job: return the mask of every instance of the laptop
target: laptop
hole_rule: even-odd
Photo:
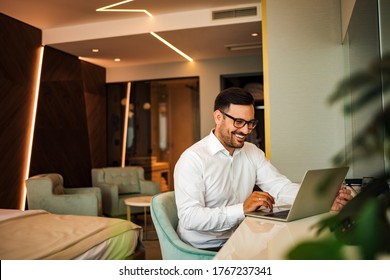
[[[296,220],[324,213],[330,211],[331,207],[340,187],[342,184],[348,171],[349,167],[338,167],[334,168],[320,169],[312,170],[308,170],[305,174],[296,197],[292,205],[286,205],[274,206],[273,210],[265,209],[254,211],[246,214],[246,216],[268,219],[287,222]]]

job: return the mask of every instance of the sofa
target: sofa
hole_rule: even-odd
[[[160,192],[160,188],[159,183],[149,180],[145,180],[143,167],[139,166],[128,166],[124,167],[115,167],[93,168],[91,171],[93,187],[97,187],[100,188],[102,196],[103,214],[110,217],[118,217],[126,215],[127,211],[124,201],[127,198],[137,196],[143,196],[148,195],[152,196]],[[143,213],[143,207],[131,207],[131,213],[135,214]]]

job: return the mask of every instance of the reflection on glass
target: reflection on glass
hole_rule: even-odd
[[[167,148],[167,104],[165,103],[160,103],[159,106],[159,148],[163,151],[165,151]]]
[[[130,99],[130,92],[131,84],[132,83],[128,82],[127,87],[126,97],[125,104],[125,110],[124,125],[124,129],[122,145],[122,156],[121,167],[125,167],[126,149],[127,138],[128,126],[129,111]],[[123,101],[122,104],[123,106]]]
[[[134,139],[134,108],[133,104],[130,103],[129,105],[128,116],[128,126],[127,137],[126,148],[128,149],[132,147]]]

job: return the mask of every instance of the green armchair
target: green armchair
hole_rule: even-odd
[[[216,254],[216,252],[209,251],[196,248],[182,241],[179,237],[176,232],[178,221],[177,210],[174,191],[154,195],[151,201],[151,215],[158,237],[163,259],[172,260],[204,260],[213,259]]]
[[[101,192],[99,188],[88,187],[82,188],[65,188],[63,184],[63,178],[60,174],[54,173],[42,174],[31,177],[26,180],[27,198],[28,209],[42,209],[55,214],[66,214],[90,216],[102,216],[102,203]]]
[[[154,195],[160,192],[160,188],[159,183],[144,179],[144,169],[140,166],[128,166],[126,167],[117,167],[95,168],[91,170],[92,180],[92,186],[101,188],[103,207],[103,213],[108,216],[113,217],[118,217],[126,215],[127,211],[124,201],[127,198],[137,196]],[[133,214],[143,213],[143,208],[139,207],[132,207],[131,212]]]

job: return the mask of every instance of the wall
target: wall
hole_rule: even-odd
[[[45,52],[43,61],[41,83],[40,87],[30,171],[30,176],[45,173],[60,173],[64,178],[64,185],[70,187],[78,187],[91,186],[91,167],[102,167],[106,165],[106,113],[105,78],[105,69],[79,60],[77,57],[67,54],[49,47],[45,47]]]
[[[165,64],[151,65],[142,66],[127,68],[111,68],[107,69],[107,82],[120,82],[129,81],[148,80],[169,78],[190,77],[199,77],[200,83],[199,87],[200,91],[200,127],[201,137],[206,136],[214,126],[214,121],[212,116],[214,99],[220,90],[220,76],[228,74],[249,73],[255,73],[262,72],[262,62],[261,57],[251,57],[238,57],[227,59],[206,60],[201,61]]]
[[[4,15],[0,14],[0,102],[0,168],[1,172],[0,177],[0,208],[21,209],[24,202],[24,181],[26,177],[27,156],[29,148],[31,118],[33,110],[38,62],[40,44],[41,40],[41,31]]]
[[[0,13],[0,92],[1,96],[0,107],[0,167],[1,171],[0,180],[0,208],[17,209],[23,209],[25,202],[25,178],[38,173],[56,172],[63,173],[67,186],[91,186],[90,172],[92,167],[101,167],[106,165],[106,116],[105,69],[79,60],[75,57],[46,47],[43,58],[42,77],[43,83],[39,86],[37,82],[37,76],[41,46],[41,31],[4,15]],[[32,130],[32,119],[37,88],[39,88],[39,95],[30,170],[28,168],[28,155]]]
[[[265,109],[269,124],[268,137],[266,143],[271,160],[276,167],[294,181],[300,181],[304,173],[307,169],[328,167],[332,165],[331,158],[345,146],[344,119],[340,107],[329,107],[326,100],[337,84],[344,76],[343,52],[341,42],[340,0],[292,0],[263,1],[263,37],[265,41],[263,45],[265,92]]]

